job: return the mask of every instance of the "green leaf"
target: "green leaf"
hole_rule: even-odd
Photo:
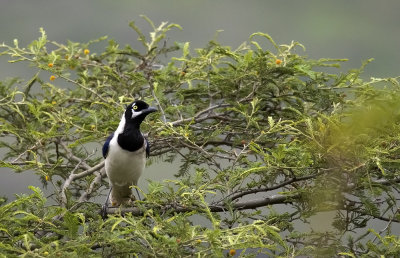
[[[339,255],[348,256],[353,258],[357,258],[356,257],[353,253],[344,252],[340,252],[338,253]]]
[[[275,123],[275,122],[271,116],[268,116],[268,123],[271,128],[274,127]]]
[[[79,223],[80,225],[78,217],[74,214],[70,212],[67,211],[64,215],[64,225],[66,226],[67,230],[67,235],[72,238],[76,238],[74,237],[78,236]]]
[[[134,21],[133,21],[129,23],[129,26],[135,30],[139,37],[138,40],[142,43],[143,47],[144,45],[147,49],[148,45],[146,41],[146,37],[145,36],[137,26],[136,26]]]
[[[148,184],[148,188],[149,194],[156,194],[160,193],[164,189],[164,185],[161,183],[156,181],[152,181]]]
[[[256,36],[260,36],[268,39],[277,50],[279,51],[279,47],[275,42],[270,35],[265,33],[259,32],[251,34],[250,39],[251,39]]]
[[[183,57],[185,58],[190,54],[189,50],[190,42],[185,42],[183,48]]]

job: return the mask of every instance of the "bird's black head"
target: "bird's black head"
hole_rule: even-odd
[[[128,105],[128,106],[125,111],[125,119],[127,123],[131,122],[132,123],[136,123],[138,126],[144,120],[147,115],[153,112],[157,111],[157,109],[153,107],[149,107],[149,106],[146,102],[139,100],[137,100]]]

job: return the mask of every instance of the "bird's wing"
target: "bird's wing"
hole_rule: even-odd
[[[148,158],[150,154],[150,145],[147,139],[144,137],[146,146],[146,158]]]
[[[114,135],[114,133],[112,133],[106,140],[102,148],[102,153],[104,158],[106,158],[108,153],[110,141],[111,141]]]

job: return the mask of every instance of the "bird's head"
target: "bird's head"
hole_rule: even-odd
[[[138,125],[140,125],[147,115],[153,112],[157,111],[157,109],[153,107],[150,107],[146,102],[139,100],[137,100],[128,105],[125,111],[125,119],[127,123],[134,123]]]

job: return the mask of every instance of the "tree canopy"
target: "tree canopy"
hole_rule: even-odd
[[[123,46],[105,37],[85,43],[71,42],[61,43],[50,40],[42,28],[40,38],[21,48],[16,39],[12,45],[1,44],[1,55],[7,55],[11,63],[24,61],[37,71],[31,79],[11,78],[0,82],[0,146],[4,154],[0,166],[9,168],[18,173],[36,173],[44,185],[54,190],[50,196],[45,196],[40,189],[33,187],[31,195],[19,195],[12,203],[0,198],[0,256],[6,256],[136,256],[152,257],[231,256],[237,255],[253,257],[259,254],[281,257],[293,257],[301,255],[321,256],[374,257],[381,255],[395,256],[400,254],[400,238],[391,231],[399,227],[400,88],[397,78],[380,78],[362,79],[361,74],[369,59],[358,69],[340,71],[341,59],[310,59],[304,55],[305,47],[299,43],[277,44],[268,34],[259,32],[250,35],[249,40],[234,49],[212,40],[203,48],[192,49],[189,42],[171,44],[166,35],[170,29],[182,29],[178,24],[162,23],[156,26],[145,16],[153,31],[147,36],[133,22],[129,24],[138,36],[139,50],[129,45]],[[147,193],[139,189],[144,198],[130,207],[109,208],[108,218],[103,220],[99,213],[102,204],[92,199],[107,192],[108,182],[103,168],[104,162],[97,149],[117,126],[125,105],[136,99],[141,99],[156,106],[159,112],[148,117],[142,127],[152,145],[148,166],[156,162],[172,162],[180,165],[173,180],[163,180],[161,172],[158,180],[149,182]],[[315,215],[323,212],[333,213],[332,227],[326,231],[300,230],[298,225],[310,225]],[[95,53],[105,43],[107,47]]]

